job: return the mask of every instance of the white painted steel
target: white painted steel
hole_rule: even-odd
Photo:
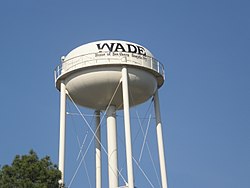
[[[89,108],[101,110],[105,110],[113,95],[115,90],[119,83],[122,76],[121,69],[122,69],[121,65],[117,66],[101,67],[93,67],[89,69],[80,70],[77,72],[68,76],[65,80],[66,87],[74,101],[78,104]],[[157,81],[154,75],[144,70],[131,67],[127,67],[128,70],[130,86],[131,95],[133,96],[133,101],[132,105],[136,105],[144,102],[150,98],[153,95],[157,88]],[[118,108],[123,103],[122,98],[122,91],[121,87],[119,87],[111,103]]]
[[[101,172],[102,167],[101,162],[101,134],[100,130],[101,132],[100,121],[100,111],[96,110],[98,111],[95,111],[96,123],[96,131],[95,129],[96,136],[96,140],[95,147],[96,153],[95,157],[96,161],[96,188],[101,188],[102,179]]]
[[[124,117],[125,135],[126,150],[127,168],[128,186],[128,188],[134,188],[133,166],[132,159],[132,151],[131,138],[130,121],[129,102],[129,95],[128,78],[128,74],[127,69],[128,68],[124,67],[122,69],[122,85],[123,99],[124,113]]]
[[[154,69],[157,73],[158,71],[157,61],[153,57],[152,53],[144,47],[140,45],[130,42],[118,40],[101,40],[103,41],[98,41],[85,44],[78,47],[74,49],[68,54],[63,58],[63,62],[58,71],[59,71],[57,75],[65,74],[68,72],[81,68],[88,67],[105,64],[117,64],[126,63],[124,64],[130,63],[134,65],[140,66],[144,66],[150,69]],[[133,45],[135,48],[134,50],[130,50]]]
[[[109,106],[108,110],[107,111],[107,136],[108,154],[108,165],[109,183],[109,188],[114,188],[118,187],[118,165],[117,150],[117,146],[116,121],[116,110],[115,106]]]
[[[155,107],[157,136],[159,155],[162,184],[162,188],[167,188],[167,180],[162,133],[162,129],[158,93],[157,89],[163,85],[165,77],[163,65],[155,59],[151,52],[145,48],[137,44],[129,42],[117,40],[105,40],[89,43],[81,46],[71,51],[66,57],[62,56],[62,64],[55,69],[55,81],[57,89],[61,91],[60,124],[59,163],[59,169],[62,173],[62,178],[60,181],[63,185],[65,182],[64,178],[65,136],[66,93],[68,92],[76,104],[96,110],[96,157],[96,188],[101,188],[101,150],[100,141],[100,129],[97,128],[100,122],[100,110],[105,110],[111,99],[112,101],[107,112],[107,138],[108,152],[109,174],[109,187],[114,188],[118,187],[118,167],[116,125],[116,110],[124,109],[124,119],[125,133],[126,151],[127,173],[128,183],[125,187],[134,188],[134,182],[131,138],[130,115],[129,108],[147,101],[150,97],[154,95]],[[133,96],[133,101],[130,100],[129,93]],[[122,85],[119,84],[122,79]],[[113,95],[116,90],[115,97]]]
[[[157,134],[158,148],[159,156],[160,168],[161,176],[162,188],[167,188],[168,184],[167,183],[167,176],[165,160],[164,152],[164,148],[162,132],[162,125],[160,111],[160,106],[159,101],[158,90],[157,90],[154,95],[154,104],[156,120],[156,130]]]
[[[64,82],[61,82],[61,86],[60,103],[60,132],[59,149],[59,169],[61,172],[61,178],[60,182],[61,186],[64,186],[65,182],[65,164],[64,166],[65,160],[65,143],[66,121],[66,88]]]
[[[108,51],[112,53],[115,52],[117,52],[116,56],[119,56],[119,53],[122,52],[122,48],[118,49],[117,43],[119,43],[119,47],[123,46],[125,51],[127,52],[129,51],[129,46],[127,45],[135,46],[137,49],[135,50],[130,50],[131,51],[130,53],[134,52],[135,54],[139,54],[135,52],[138,52],[138,48],[144,48],[140,50],[142,50],[142,53],[145,53],[146,56],[150,56],[153,57],[153,54],[146,48],[141,46],[141,45],[131,42],[120,40],[99,40],[101,41],[96,41],[85,44],[78,47],[74,49],[65,57],[64,62],[77,56],[80,54],[87,54],[85,53],[92,54],[99,53],[98,56],[94,56],[97,58],[100,58],[104,56],[106,56],[107,57],[113,55],[111,54],[107,55],[102,55],[102,52],[106,52]],[[98,49],[97,46],[98,44],[100,47],[104,47],[101,49]],[[89,59],[93,58],[90,55]],[[106,45],[105,44],[105,43],[109,45],[108,46]],[[112,43],[114,43],[112,47]],[[113,49],[112,51],[111,46]],[[136,58],[137,60],[137,57],[133,57]],[[107,47],[109,46],[110,48]],[[127,56],[122,56],[125,57]]]
[[[68,91],[76,103],[89,108],[101,110],[105,110],[106,107],[112,95],[115,88],[119,82],[121,77],[121,70],[123,66],[126,66],[128,70],[131,94],[133,95],[133,102],[130,106],[141,104],[150,98],[154,93],[157,88],[161,87],[164,81],[164,68],[153,56],[151,52],[145,48],[137,44],[129,42],[117,40],[105,40],[103,41],[98,41],[86,44],[72,50],[67,56],[62,58],[63,59],[62,64],[55,69],[55,78],[56,86],[60,91],[60,82],[64,80]],[[120,87],[117,94],[111,104],[118,108],[122,102],[122,92]]]
[[[71,59],[69,59],[62,64],[57,67],[54,72],[55,80],[56,81],[65,75],[76,70],[83,68],[98,66],[103,65],[112,65],[119,64],[137,66],[142,68],[147,69],[156,75],[161,75],[163,78],[165,75],[164,68],[162,64],[153,57],[149,56],[143,56],[143,59],[137,60],[139,59],[135,60],[134,58],[112,57],[93,58],[95,57],[90,58],[89,56],[93,56],[95,54],[91,54],[87,53],[89,54],[85,54],[77,56]],[[159,83],[159,85],[163,85],[163,80],[161,79]],[[59,86],[57,83],[57,87]],[[105,52],[108,53],[110,52]]]

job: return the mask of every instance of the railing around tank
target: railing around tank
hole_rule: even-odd
[[[164,77],[162,78],[165,79],[165,75],[164,68],[163,64],[154,58],[150,56],[136,56],[140,59],[136,59],[136,57],[116,56],[112,56],[96,57],[97,56],[95,55],[99,53],[89,53],[71,58],[65,61],[61,64],[56,67],[54,71],[55,81],[64,74],[80,68],[88,67],[98,65],[113,64],[122,64],[135,65],[147,68],[155,71]],[[102,54],[107,54],[111,52],[109,52],[102,52]]]

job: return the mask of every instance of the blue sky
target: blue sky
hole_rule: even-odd
[[[141,44],[146,47],[164,64],[166,71],[166,80],[164,85],[160,90],[160,96],[166,159],[168,175],[169,187],[180,188],[233,188],[237,187],[244,188],[250,187],[250,83],[250,5],[249,1],[239,0],[216,0],[204,1],[192,0],[162,1],[158,2],[148,1],[93,1],[89,2],[77,1],[14,1],[10,0],[0,2],[0,45],[1,71],[0,78],[1,82],[0,137],[0,165],[10,164],[16,154],[26,154],[32,147],[40,157],[50,155],[53,162],[57,163],[58,159],[59,124],[59,93],[54,86],[53,70],[60,62],[60,57],[76,47],[89,42],[104,39],[121,39]],[[76,135],[82,140],[87,130],[79,117],[68,116],[67,137],[66,182],[69,182],[79,162],[75,160],[79,151],[76,139]],[[83,166],[71,187],[88,186]],[[136,169],[136,187],[151,187]],[[92,179],[91,160],[93,149],[88,152],[86,162]],[[149,145],[154,146],[155,136],[152,122]],[[145,169],[150,162],[146,153],[141,165]],[[148,175],[154,183],[155,187],[158,186],[155,176],[150,169]],[[133,143],[135,153],[140,150],[141,141]],[[76,111],[70,103],[68,111]],[[108,187],[106,178],[103,183],[103,187]],[[152,147],[152,152],[156,154],[156,148]],[[87,113],[93,113],[85,109],[81,109]],[[105,142],[105,130],[102,135]],[[121,167],[125,159],[121,159]],[[121,150],[120,157],[124,155]]]

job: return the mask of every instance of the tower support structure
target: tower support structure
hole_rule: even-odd
[[[63,81],[61,81],[61,85],[60,100],[60,126],[59,151],[59,169],[61,172],[61,180],[59,180],[59,187],[64,187],[65,183],[65,145],[66,127],[66,87]]]
[[[162,125],[160,111],[160,107],[158,91],[157,89],[154,95],[154,105],[156,120],[156,124],[157,140],[158,144],[159,160],[160,166],[161,178],[162,188],[167,188],[167,176],[165,160],[164,149],[163,139],[162,132]]]
[[[128,182],[128,188],[134,188],[133,166],[132,155],[131,135],[130,122],[129,102],[128,79],[128,72],[126,67],[124,66],[122,69],[122,90],[123,98],[124,116],[125,135],[126,151],[127,172]]]
[[[102,167],[101,162],[101,134],[100,130],[101,132],[100,121],[100,111],[98,110],[95,111],[96,123],[96,128],[95,132],[96,136],[95,151],[96,170],[96,188],[101,188],[102,179],[101,172]]]
[[[108,165],[109,183],[109,188],[113,188],[118,187],[118,167],[117,148],[117,135],[116,130],[117,132],[116,125],[116,110],[115,106],[112,106],[112,105],[108,107],[107,114],[107,136],[108,154]]]

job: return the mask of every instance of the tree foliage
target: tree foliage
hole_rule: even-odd
[[[0,170],[0,187],[3,188],[58,188],[58,181],[61,177],[61,173],[58,169],[57,166],[52,163],[49,156],[39,159],[36,153],[32,149],[28,155],[24,155],[22,156],[16,155],[13,161],[11,166],[7,165],[3,166]]]

